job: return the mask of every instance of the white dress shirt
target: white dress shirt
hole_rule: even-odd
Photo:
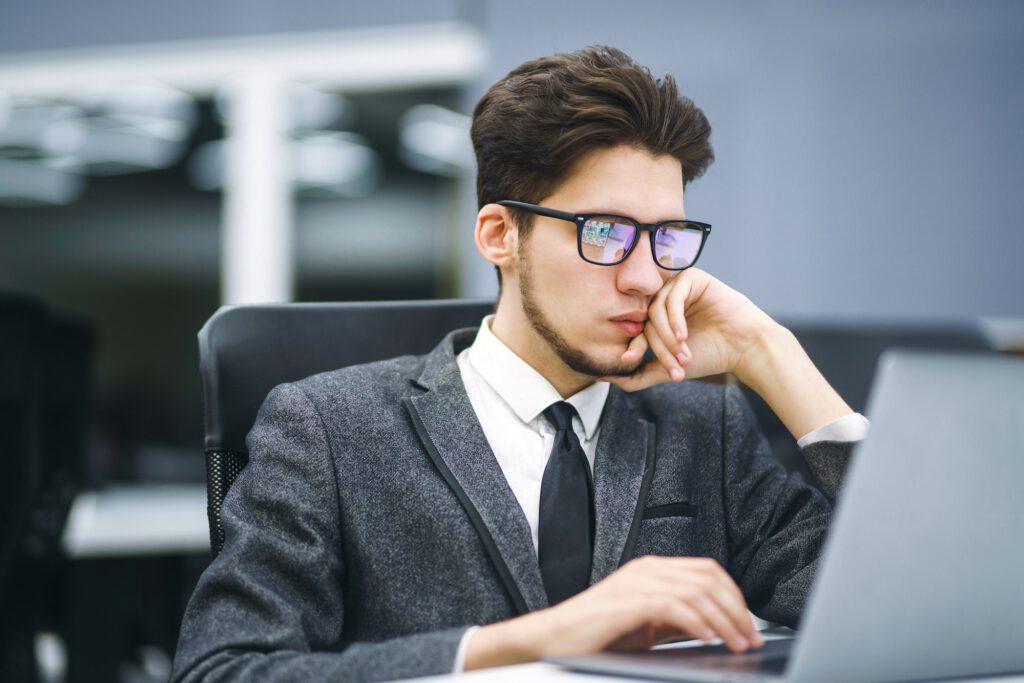
[[[538,546],[538,528],[541,482],[552,446],[555,430],[541,413],[553,403],[564,400],[576,409],[573,426],[592,470],[600,429],[600,419],[610,387],[608,382],[597,382],[566,399],[539,373],[498,339],[489,329],[494,315],[484,318],[472,345],[458,355],[457,362],[471,404],[497,461],[528,521],[535,550]],[[853,413],[833,421],[800,438],[797,443],[801,448],[818,441],[857,441],[865,437],[869,423],[861,414]],[[465,633],[458,649],[454,672],[463,671],[468,639],[475,627]]]

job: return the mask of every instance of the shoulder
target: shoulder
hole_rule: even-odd
[[[372,399],[383,401],[391,399],[398,402],[402,396],[406,395],[423,357],[409,355],[368,363],[350,366],[313,375],[291,384],[291,389],[302,394],[310,403],[321,409],[325,403],[336,405],[354,402],[363,404]]]

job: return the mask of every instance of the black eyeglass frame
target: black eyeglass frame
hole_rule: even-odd
[[[658,267],[674,272],[680,272],[695,265],[699,259],[711,230],[711,224],[683,219],[670,220],[652,224],[642,223],[631,217],[606,212],[580,214],[567,212],[529,203],[512,200],[499,200],[496,204],[526,210],[538,215],[573,222],[577,227],[577,246],[580,257],[585,261],[595,265],[610,266],[619,264],[627,259],[640,241],[640,232],[647,231],[652,232],[652,237],[665,225],[683,224],[687,227],[699,229],[702,233],[700,246],[696,255],[690,264],[681,268],[669,268],[659,263],[656,252],[656,239],[650,240],[652,258]],[[583,253],[583,229],[588,220],[600,217],[611,218],[628,222],[636,226],[639,232],[636,238],[620,259],[610,263],[597,262],[589,259]]]

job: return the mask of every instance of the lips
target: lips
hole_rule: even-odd
[[[611,319],[611,322],[622,330],[630,337],[636,337],[642,332],[647,318],[646,312],[641,311],[637,311],[621,315]]]

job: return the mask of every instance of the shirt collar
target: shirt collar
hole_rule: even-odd
[[[470,364],[524,423],[530,424],[551,404],[563,400],[551,383],[497,338],[489,328],[494,315],[489,315],[483,319],[475,339],[468,351]],[[580,418],[586,439],[592,439],[596,433],[610,386],[608,382],[597,382],[565,400],[575,408]]]

